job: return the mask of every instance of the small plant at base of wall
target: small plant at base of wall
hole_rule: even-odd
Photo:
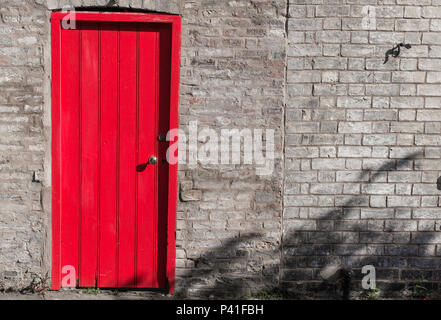
[[[424,285],[429,281],[423,278],[416,283],[412,286],[412,295],[414,298],[423,299],[427,299],[429,292],[428,288]]]
[[[363,299],[372,300],[377,300],[381,298],[381,291],[379,287],[374,288],[376,289],[371,289],[363,291],[362,296]]]
[[[93,295],[97,295],[101,293],[100,289],[98,288],[89,288],[87,289],[82,291],[83,294]]]

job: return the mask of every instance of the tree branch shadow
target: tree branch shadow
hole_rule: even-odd
[[[381,235],[390,233],[383,227],[382,231],[374,232],[362,227],[346,232],[360,235],[364,231],[372,233],[372,236],[364,240],[340,237],[335,235],[346,233],[334,227],[330,230],[284,231],[280,245],[272,250],[258,252],[269,257],[281,256],[281,260],[274,259],[274,263],[262,264],[260,268],[250,264],[250,255],[256,254],[252,243],[263,240],[261,234],[250,234],[227,241],[222,245],[194,260],[194,268],[180,275],[177,292],[180,297],[196,296],[218,298],[239,298],[255,293],[262,288],[275,288],[282,293],[281,298],[295,299],[300,298],[325,298],[348,299],[352,292],[360,292],[362,276],[361,269],[364,265],[373,265],[376,269],[376,276],[385,291],[396,292],[404,290],[423,277],[429,280],[428,287],[437,290],[441,274],[434,265],[431,269],[423,265],[416,267],[407,265],[405,260],[412,256],[416,261],[425,258],[411,252],[407,256],[405,252],[411,243],[384,242]],[[405,169],[409,170],[409,163],[423,155],[419,152],[415,152],[401,159],[391,160],[376,168],[362,170],[358,178],[354,182],[370,184],[388,172]],[[308,218],[318,223],[331,221],[335,224],[344,220],[362,208],[373,210],[389,208],[372,208],[369,203],[362,203],[359,196],[353,196],[339,206],[329,210],[318,218]],[[327,281],[320,275],[324,268],[338,264],[344,272],[339,273],[336,281]],[[384,253],[384,245],[391,245],[396,252]],[[430,242],[430,234],[425,234],[425,239]],[[350,221],[366,221],[359,217]],[[247,270],[242,269],[245,263]],[[225,256],[225,252],[233,253]]]

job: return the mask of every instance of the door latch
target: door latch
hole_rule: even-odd
[[[158,161],[157,157],[153,156],[152,155],[149,159],[149,164],[151,165],[155,165],[159,162]]]

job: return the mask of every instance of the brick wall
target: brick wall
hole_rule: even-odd
[[[43,49],[47,27],[47,17],[44,8],[30,1],[2,1],[0,3],[0,174],[0,290],[4,287],[22,288],[28,286],[33,280],[37,281],[44,276],[42,265],[46,234],[45,229],[49,219],[43,213],[41,201],[44,159],[46,144],[43,127],[44,83],[44,66]]]
[[[359,0],[330,1],[326,0],[289,0],[288,62],[286,110],[286,174],[284,194],[284,228],[283,271],[281,279],[287,286],[314,291],[321,282],[320,271],[325,265],[340,263],[352,269],[357,280],[361,277],[360,267],[370,264],[377,268],[377,278],[385,282],[380,285],[383,289],[405,289],[409,282],[423,278],[432,283],[441,280],[440,266],[441,240],[439,197],[437,182],[441,168],[440,112],[441,92],[440,35],[441,1],[393,0],[389,1]],[[385,65],[385,52],[400,42],[412,44],[411,50],[404,49],[398,58],[391,57]]]
[[[320,274],[326,266],[341,264],[353,271],[352,290],[359,290],[362,265],[376,266],[382,289],[404,290],[423,277],[438,289],[440,279],[441,223],[437,182],[441,169],[441,113],[438,108],[441,97],[441,1],[435,0],[254,0],[229,1],[179,0],[173,1],[119,1],[119,7],[182,14],[182,44],[180,126],[187,132],[190,121],[198,121],[198,128],[210,127],[219,134],[221,129],[275,129],[275,168],[272,176],[258,176],[254,165],[180,165],[177,240],[177,292],[184,295],[240,296],[279,285],[294,293],[309,297],[319,294],[333,296]],[[49,12],[68,4],[85,7],[104,6],[108,1],[82,1],[0,0],[0,195],[0,285],[21,289],[44,277],[50,269],[50,65]],[[411,43],[412,49],[402,49],[401,55],[383,64],[385,53],[399,42]]]
[[[198,166],[194,169],[182,164],[179,175],[181,200],[190,192],[194,201],[182,201],[178,205],[178,231],[177,266],[178,286],[181,293],[195,295],[233,296],[250,294],[250,290],[276,284],[279,275],[282,204],[282,152],[285,62],[285,23],[286,5],[284,0],[270,1],[183,1],[183,12],[180,123],[185,131],[190,121],[198,120],[200,128],[208,126],[218,133],[224,128],[270,128],[275,130],[275,152],[277,156],[273,175],[258,177],[254,165]]]

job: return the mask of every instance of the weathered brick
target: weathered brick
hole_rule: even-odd
[[[349,207],[353,206],[356,207],[358,206],[363,207],[368,206],[369,202],[369,198],[366,196],[336,196],[335,200],[335,204],[336,206]]]
[[[315,206],[317,203],[317,198],[313,196],[289,196],[285,197],[285,205],[288,206]]]
[[[441,119],[441,111],[439,110],[418,110],[417,113],[417,120],[420,121],[440,121]]]
[[[317,170],[333,170],[344,169],[345,167],[345,160],[343,159],[313,159],[312,162],[312,169]]]
[[[297,147],[293,148],[287,148],[286,151],[286,155],[287,157],[300,158],[317,158],[319,155],[319,149],[315,147]]]
[[[422,8],[422,17],[427,18],[440,18],[441,16],[441,10],[439,7],[431,6],[426,6]]]
[[[392,219],[394,216],[394,210],[392,209],[362,209],[361,212],[361,219]]]
[[[360,235],[360,242],[363,243],[390,243],[392,240],[392,234],[383,232],[361,232]]]
[[[369,177],[366,175],[362,174],[362,172],[358,171],[338,171],[336,177],[336,181],[341,182],[359,182],[368,181]]]
[[[320,45],[308,44],[294,44],[296,45],[291,45],[288,50],[288,56],[292,57],[303,56],[320,56],[322,52],[322,46]]]
[[[421,154],[423,153],[423,149],[419,148],[409,147],[393,147],[391,148],[390,149],[390,158],[395,158],[404,159],[411,156],[413,157],[416,155]]]
[[[431,70],[438,71],[441,65],[441,59],[419,59],[419,61],[418,66],[420,70]]]
[[[420,31],[427,31],[429,28],[429,20],[421,19],[397,19],[396,22],[396,30],[399,31],[413,31],[411,32]]]
[[[367,135],[363,136],[363,145],[394,145],[396,140],[396,139],[395,135],[390,135],[384,134],[382,135]]]
[[[372,56],[374,52],[374,46],[372,45],[354,45],[350,44],[352,45],[343,45],[341,49],[341,53],[343,57],[353,57],[368,56]]]
[[[388,182],[395,182],[406,183],[417,182],[421,181],[421,172],[409,172],[405,171],[403,172],[397,171],[393,171],[388,173]]]
[[[312,65],[313,69],[324,70],[328,70],[333,69],[342,70],[346,69],[347,63],[347,58],[337,58],[327,57],[325,58],[321,57],[317,57],[312,59]]]
[[[418,135],[416,136],[415,137],[415,145],[419,146],[424,145],[441,145],[441,141],[439,136],[427,135]],[[441,130],[436,130],[434,131],[438,132]]]
[[[284,227],[289,231],[312,231],[316,230],[316,221],[314,220],[288,220],[284,223]]]
[[[313,194],[339,194],[341,193],[343,189],[343,185],[334,183],[333,184],[329,183],[322,183],[318,184],[311,184],[310,189],[310,193]]]
[[[428,72],[427,75],[427,82],[430,83],[441,83],[441,72]]]
[[[407,6],[405,7],[404,8],[404,17],[407,18],[420,18],[422,14],[422,9],[421,7],[411,6]]]
[[[395,84],[394,84],[372,85],[370,85],[372,84],[366,85],[366,93],[370,95],[388,96],[393,95],[398,95],[399,91],[399,86]]]
[[[418,254],[418,246],[414,245],[401,246],[393,245],[386,245],[385,248],[385,252],[387,255],[398,256],[414,256]]]
[[[350,32],[346,31],[320,31],[316,33],[317,39],[318,42],[327,43],[346,43],[350,41]]]
[[[392,72],[392,82],[405,83],[409,82],[410,83],[424,83],[425,81],[425,76],[426,76],[425,72],[412,72],[399,71],[395,72]]]
[[[347,16],[349,15],[350,6],[346,5],[347,6],[325,5],[320,5],[322,6],[317,6],[316,16],[319,17]]]
[[[407,220],[388,220],[390,221],[386,221],[385,227],[385,231],[389,232],[394,231],[416,231],[417,229],[417,221]]]
[[[372,101],[370,97],[338,97],[337,100],[337,107],[342,108],[369,108],[371,105]]]
[[[375,120],[384,120],[382,121],[391,120],[397,120],[398,116],[398,112],[395,110],[365,110],[364,115],[364,120],[368,121]]]
[[[339,147],[338,150],[338,156],[341,157],[350,157],[348,158],[354,157],[356,158],[361,157],[361,158],[365,157],[369,157],[371,154],[371,148],[367,147],[358,147],[354,146],[352,147]]]
[[[411,197],[405,196],[388,196],[387,199],[387,206],[390,207],[418,207],[420,204],[420,198],[415,196]]]
[[[369,133],[372,131],[371,128],[371,123],[369,122],[340,122],[338,129],[339,134],[340,133]]]
[[[418,85],[417,87],[417,91],[418,95],[433,96],[441,96],[441,91],[440,93],[441,87],[441,85]]]
[[[411,242],[414,243],[439,243],[441,240],[441,232],[423,232],[421,233],[413,233]]]
[[[412,217],[418,219],[440,219],[441,217],[441,210],[438,208],[433,208],[435,209],[429,208],[417,208],[419,209],[414,209],[414,211]]]
[[[423,108],[424,106],[424,99],[420,97],[391,97],[391,108]]]
[[[398,40],[399,41],[404,41],[404,33],[387,32],[370,32],[369,38],[371,43],[378,44],[384,44],[384,43],[388,44],[393,43]]]
[[[362,187],[362,194],[393,194],[394,192],[395,186],[392,184],[377,184],[373,183],[371,184],[363,184]]]
[[[390,126],[390,132],[395,133],[420,133],[424,132],[424,123],[420,122],[392,122]]]
[[[295,30],[304,31],[321,30],[323,25],[323,19],[303,18],[293,18],[289,20],[288,25],[289,30],[293,31]]]

